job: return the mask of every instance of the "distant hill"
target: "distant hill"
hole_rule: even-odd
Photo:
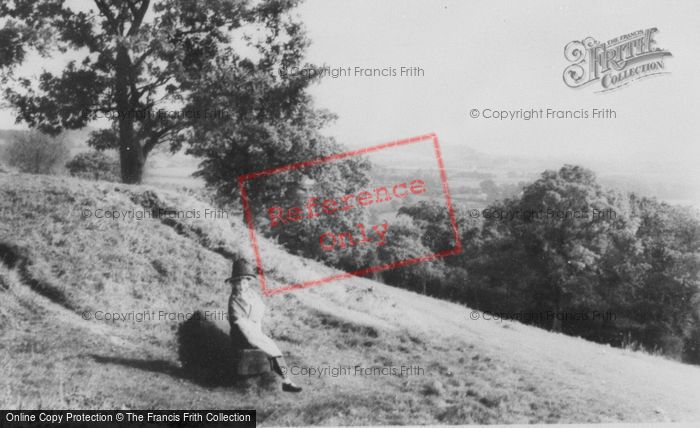
[[[94,218],[96,208],[138,212],[155,206],[202,211],[211,207],[189,196],[153,187],[82,181],[77,179],[0,173],[0,409],[205,408],[215,409],[255,408],[262,425],[334,425],[646,422],[657,421],[700,421],[700,368],[651,355],[614,348],[512,322],[484,320],[483,315],[466,307],[397,289],[366,279],[356,278],[268,298],[269,314],[265,327],[286,353],[294,380],[305,388],[299,396],[282,393],[275,378],[234,379],[227,370],[227,326],[221,311],[226,311],[228,288],[224,282],[230,271],[229,257],[249,252],[248,232],[236,212],[229,219],[113,220]],[[205,330],[204,337],[212,348],[196,350],[209,360],[210,373],[194,373],[184,368],[179,360],[177,332],[183,321],[177,315],[208,310],[219,330]],[[293,256],[266,239],[260,239],[262,256],[273,287],[337,272],[316,262]],[[358,375],[355,367],[419,367],[411,376]],[[151,312],[173,314],[174,319],[137,320],[134,316]],[[94,320],[96,312],[109,315],[126,318],[118,321]],[[301,369],[325,369],[325,375],[301,375]]]

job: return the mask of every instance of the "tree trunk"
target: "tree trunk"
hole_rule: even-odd
[[[128,133],[128,129],[125,133],[120,123],[120,161],[122,182],[129,184],[137,184],[141,182],[142,178],[145,161],[144,155],[139,143],[133,139],[133,126]]]
[[[145,158],[143,150],[138,140],[136,139],[134,129],[134,116],[135,112],[130,102],[129,93],[129,79],[131,63],[126,47],[120,46],[117,52],[117,58],[115,82],[115,99],[119,115],[119,132],[121,177],[123,182],[129,184],[136,184],[141,183]]]

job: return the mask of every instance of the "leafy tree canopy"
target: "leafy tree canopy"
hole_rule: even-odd
[[[268,57],[276,55],[280,47],[302,37],[299,25],[289,20],[289,12],[299,0],[211,0],[204,2],[184,0],[94,0],[86,10],[73,10],[62,0],[15,0],[0,3],[0,66],[6,99],[18,110],[18,119],[47,133],[56,134],[63,129],[81,128],[102,114],[119,114],[111,129],[97,132],[90,143],[98,149],[118,148],[120,153],[122,179],[126,182],[140,182],[145,159],[156,146],[166,143],[175,151],[183,143],[183,134],[197,118],[177,116],[158,117],[153,113],[159,109],[172,110],[187,104],[195,81],[200,81],[203,74],[210,75],[210,68],[218,61],[243,61],[233,50],[234,45],[241,50],[252,49]],[[61,74],[43,71],[36,82],[15,74],[16,68],[26,60],[32,51],[46,58],[67,53],[82,59],[69,61]]]

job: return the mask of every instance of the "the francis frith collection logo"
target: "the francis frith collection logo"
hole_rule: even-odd
[[[622,35],[602,43],[591,37],[586,38],[580,41],[576,40],[569,43],[565,46],[564,53],[565,57],[571,64],[566,67],[563,74],[563,79],[566,85],[572,88],[577,88],[592,84],[599,85],[597,92],[606,92],[618,89],[638,80],[652,76],[668,73],[664,60],[671,55],[670,51],[657,47],[655,37],[658,28],[650,28]]]

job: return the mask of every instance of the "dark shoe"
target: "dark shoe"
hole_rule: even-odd
[[[296,385],[290,381],[291,382],[284,382],[282,385],[282,390],[286,392],[291,392],[296,393],[302,391],[302,388]]]

